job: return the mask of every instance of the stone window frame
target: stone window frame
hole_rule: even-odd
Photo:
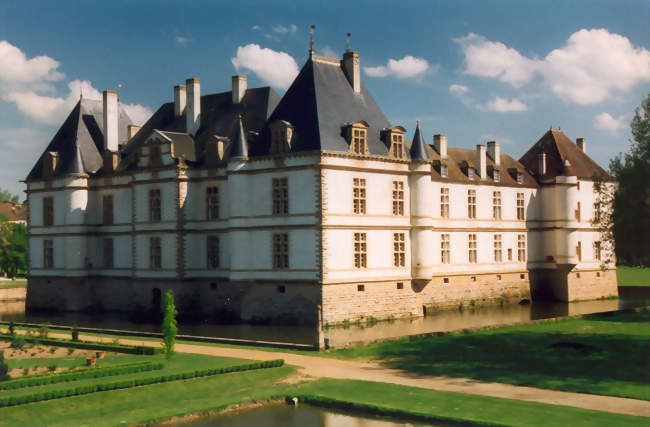
[[[367,195],[366,180],[365,178],[353,178],[353,213],[357,215],[362,215],[366,214],[367,199],[366,196]]]
[[[162,191],[158,188],[153,189],[149,189],[149,222],[160,222],[162,219]]]
[[[390,140],[390,153],[392,157],[402,159],[406,158],[405,150],[405,146],[403,134],[398,132],[394,131],[390,133],[391,142]]]
[[[360,155],[364,155],[368,153],[368,147],[367,140],[369,125],[365,122],[361,120],[348,125],[348,138],[349,148],[351,153]]]
[[[467,169],[467,173],[468,179],[473,181],[475,178],[475,169],[472,167],[468,167]]]
[[[448,165],[443,163],[441,163],[440,166],[440,174],[442,178],[448,178]]]
[[[393,233],[393,249],[394,267],[406,267],[406,244],[405,233]]]
[[[475,233],[469,233],[468,236],[468,260],[470,264],[476,264],[477,262],[478,257],[477,244],[477,234]]]
[[[449,187],[441,187],[440,192],[440,212],[441,218],[449,218],[450,214],[450,205],[449,201],[450,195],[449,197],[450,192]]]
[[[282,215],[289,215],[289,192],[288,179],[289,178],[285,177],[272,178],[272,214],[281,216]]]
[[[468,189],[467,193],[468,213],[468,219],[476,219],[476,209],[477,201],[476,190],[474,189]]]
[[[492,172],[493,176],[493,179],[495,183],[501,182],[500,181],[500,170],[495,168]]]
[[[103,268],[114,268],[114,238],[103,238],[102,245],[102,259],[103,263],[102,264]]]
[[[205,194],[206,216],[206,220],[214,220],[219,219],[220,213],[219,186],[211,186],[206,188]]]
[[[404,216],[404,181],[392,181],[392,214],[395,216]]]
[[[523,178],[523,173],[521,172],[517,172],[516,175],[516,180],[517,184],[523,184],[524,179]]]
[[[517,258],[518,262],[526,262],[527,255],[526,252],[527,243],[526,240],[526,235],[524,234],[518,234],[517,237]]]
[[[446,234],[441,234],[441,263],[444,264],[450,264],[451,262],[450,239],[450,234],[444,233]]]
[[[206,235],[206,268],[210,270],[218,269],[220,266],[220,236],[216,235]]]
[[[155,237],[150,237],[149,240],[149,264],[150,270],[162,270],[162,241],[161,237]]]
[[[494,234],[493,243],[494,241],[494,262],[497,263],[502,263],[503,261],[503,255],[502,251],[503,243],[502,234]]]
[[[102,196],[102,225],[114,225],[114,198],[112,194],[107,194]]]
[[[492,200],[493,204],[493,219],[496,220],[501,220],[502,218],[502,202],[501,191],[493,191],[493,196]]]
[[[353,237],[354,259],[354,267],[358,269],[367,268],[367,233],[363,232],[355,232]]]
[[[285,270],[289,269],[289,254],[290,248],[289,233],[272,233],[272,254],[273,270]]]
[[[51,239],[44,239],[43,242],[43,267],[46,269],[50,269],[54,268],[54,241]]]
[[[43,216],[42,220],[44,226],[54,226],[54,198],[50,196],[43,198],[43,202],[42,211]]]
[[[271,142],[269,150],[271,154],[289,153],[291,149],[291,142],[293,135],[293,126],[288,122],[281,120],[276,120],[269,125],[269,129],[271,138]]]
[[[523,192],[519,192],[517,193],[516,194],[516,204],[517,220],[525,220],[525,196]]]

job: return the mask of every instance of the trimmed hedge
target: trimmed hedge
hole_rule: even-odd
[[[83,369],[83,371],[67,372],[57,374],[43,375],[29,378],[10,380],[11,381],[0,382],[0,390],[8,390],[36,386],[94,378],[122,375],[140,372],[144,372],[160,370],[164,367],[164,363],[143,362],[138,363],[100,368]]]
[[[34,344],[39,344],[93,350],[100,350],[139,355],[152,355],[161,353],[163,349],[143,346],[135,346],[119,344],[106,343],[83,341],[76,341],[53,338],[47,338],[26,334],[20,336],[24,337],[26,342]],[[8,334],[0,334],[0,339],[11,340],[16,336]]]
[[[110,383],[100,384],[93,384],[72,388],[46,391],[16,396],[0,397],[0,407],[12,406],[46,400],[55,399],[92,393],[97,392],[128,388],[158,383],[210,376],[235,372],[284,366],[284,359],[272,360],[242,365],[237,365],[228,367],[207,369],[156,376],[122,380]]]

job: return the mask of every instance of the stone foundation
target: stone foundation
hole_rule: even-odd
[[[565,268],[560,268],[553,270],[537,270],[531,273],[534,277],[533,284],[533,296],[537,299],[555,300],[567,302],[574,301],[599,299],[618,296],[618,289],[616,273],[616,269],[601,270],[603,269],[591,270],[569,270]]]

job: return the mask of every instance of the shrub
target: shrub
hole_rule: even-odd
[[[47,328],[43,326],[44,327],[39,328],[38,333],[41,338],[47,338],[49,332]]]
[[[77,328],[75,327],[74,326],[71,330],[71,335],[72,341],[78,341],[79,339],[79,332]]]
[[[9,369],[7,362],[5,362],[4,353],[4,351],[0,351],[0,381],[5,381],[9,379],[8,373]]]
[[[54,372],[56,370],[57,366],[58,365],[50,365],[49,367],[48,365],[48,369],[50,372]]]
[[[163,342],[166,356],[168,360],[173,356],[174,352],[175,338],[178,330],[176,321],[176,317],[178,313],[175,307],[173,294],[172,290],[169,290],[165,293],[163,305],[163,320],[162,324]]]
[[[23,336],[19,335],[15,335],[12,339],[11,343],[11,347],[17,349],[22,350],[25,344],[25,339]]]
[[[13,321],[10,321],[9,324],[9,328],[8,326],[9,332],[12,335],[16,334],[15,333],[15,326]]]

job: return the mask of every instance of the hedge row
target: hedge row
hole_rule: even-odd
[[[12,406],[40,401],[67,397],[88,394],[96,392],[128,388],[139,386],[165,382],[217,375],[226,373],[268,368],[279,367],[284,364],[284,360],[278,359],[263,362],[219,368],[205,369],[193,371],[149,377],[130,379],[102,384],[93,384],[66,389],[46,391],[16,396],[0,397],[0,407]]]
[[[100,350],[139,355],[154,355],[162,352],[161,348],[148,347],[144,346],[135,346],[119,344],[82,341],[76,341],[53,338],[34,336],[27,334],[20,336],[24,337],[26,342],[38,344],[93,350]],[[0,339],[11,340],[16,336],[9,334],[0,334]]]
[[[129,374],[133,373],[160,370],[164,367],[163,363],[144,362],[135,364],[98,368],[86,369],[82,371],[62,373],[50,375],[0,382],[0,390],[9,390],[28,387],[87,379]]]

